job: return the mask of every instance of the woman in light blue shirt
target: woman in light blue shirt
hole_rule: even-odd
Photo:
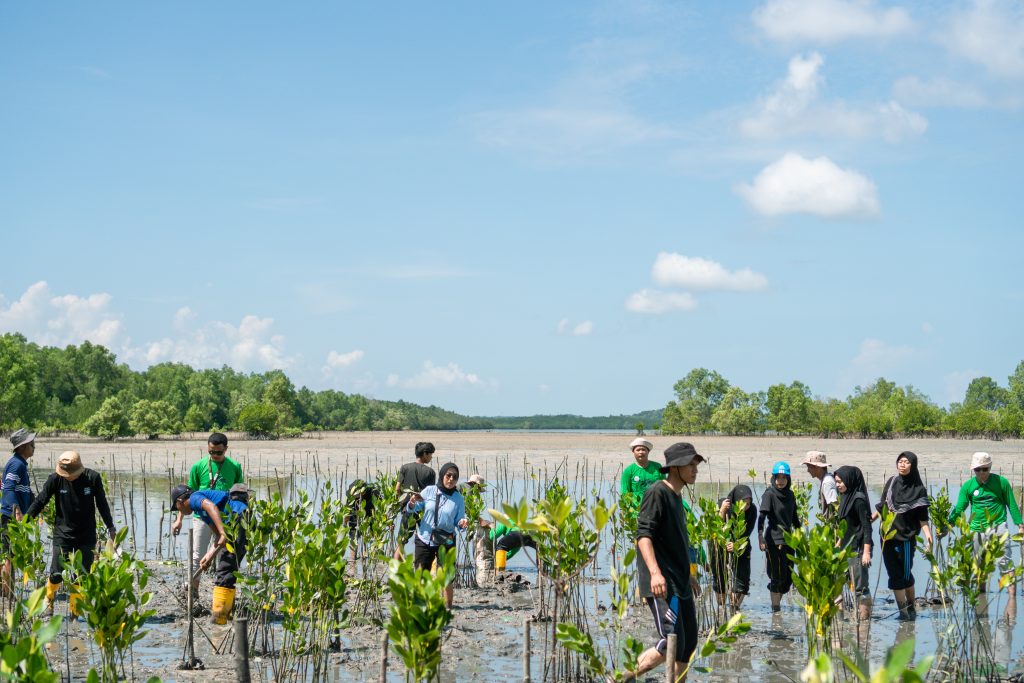
[[[462,494],[457,490],[459,471],[454,463],[447,463],[440,468],[437,485],[428,486],[417,495],[412,496],[407,507],[410,512],[423,511],[417,529],[415,544],[414,566],[418,569],[430,569],[437,557],[439,549],[443,546],[454,553],[456,528],[465,529],[469,523],[465,513],[465,504]],[[445,597],[448,608],[452,606],[454,591],[450,582],[445,589]]]

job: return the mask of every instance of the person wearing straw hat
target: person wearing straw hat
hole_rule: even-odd
[[[11,568],[9,540],[5,529],[12,518],[19,520],[32,504],[34,497],[30,484],[27,460],[32,457],[35,451],[35,433],[22,428],[14,432],[10,438],[14,452],[5,465],[2,482],[2,496],[0,496],[0,543],[5,558],[1,569],[3,593],[9,593]]]
[[[40,515],[50,500],[54,499],[55,513],[52,531],[52,555],[45,595],[51,605],[63,579],[62,574],[67,560],[74,551],[80,552],[83,570],[88,571],[92,568],[97,541],[96,524],[97,509],[111,539],[115,538],[116,530],[104,489],[102,478],[98,472],[84,467],[79,454],[74,451],[66,451],[59,456],[55,472],[50,474],[41,489],[39,494],[26,512],[26,519],[32,519]],[[79,595],[76,586],[72,586],[70,594],[70,609],[72,616],[78,616]]]
[[[1024,523],[1010,483],[1006,478],[992,472],[992,456],[985,452],[977,452],[972,455],[971,470],[975,475],[961,486],[955,507],[950,511],[948,520],[951,525],[971,506],[970,528],[973,533],[975,554],[980,555],[989,538],[1008,534],[1007,510],[1019,530],[1024,530]],[[999,572],[1005,576],[1013,571],[1013,565],[1010,541],[1007,537],[1003,555],[998,561]],[[1016,595],[1015,583],[1011,588],[1011,594]]]
[[[659,636],[657,643],[639,656],[637,669],[620,680],[633,680],[665,661],[668,634],[677,634],[677,646],[673,680],[686,681],[684,673],[697,645],[697,624],[695,599],[700,593],[699,583],[690,570],[689,538],[682,503],[682,487],[696,483],[699,463],[706,461],[690,443],[675,443],[664,451],[666,464],[659,470],[668,477],[647,488],[641,501],[638,517],[637,549],[640,557],[637,564],[640,591],[652,612]]]
[[[653,484],[665,478],[661,471],[661,464],[649,459],[649,455],[654,446],[651,442],[642,438],[636,438],[629,445],[630,449],[635,461],[627,466],[621,475],[620,488],[621,504],[630,514],[632,518],[636,518],[639,510],[639,506],[645,491]]]
[[[832,519],[835,515],[838,507],[839,497],[834,477],[828,470],[830,466],[827,460],[827,455],[821,451],[813,450],[807,452],[802,462],[806,467],[809,474],[819,481],[819,508],[822,518],[826,520]]]

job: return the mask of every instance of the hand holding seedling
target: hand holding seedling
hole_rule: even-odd
[[[468,526],[468,519],[466,518],[462,518],[458,523],[458,527],[461,529],[465,530]]]
[[[179,515],[177,519],[172,523],[172,533],[174,536],[178,536],[181,530],[182,526],[182,515]]]
[[[720,508],[720,516],[724,517],[728,512],[731,508],[732,504],[730,500],[726,499],[722,501]]]
[[[870,567],[872,562],[871,553],[870,549],[865,548],[862,555],[861,562],[862,566],[866,567]]]

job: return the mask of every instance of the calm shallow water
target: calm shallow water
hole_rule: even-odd
[[[753,628],[726,654],[715,655],[707,662],[713,673],[694,677],[701,680],[734,681],[742,676],[752,680],[776,681],[797,680],[806,663],[803,612],[794,592],[785,598],[781,614],[770,612],[763,553],[755,549],[752,555],[752,587],[743,609]],[[466,629],[455,669],[446,668],[442,680],[515,680],[520,674],[521,651],[516,644],[522,626],[517,617],[503,612],[503,601],[528,608],[529,594],[489,599],[492,604],[479,604],[477,590],[472,597],[460,591],[455,601],[473,605],[479,619],[460,609],[458,619]],[[183,560],[188,546],[185,533],[173,542],[168,532],[172,516],[167,510],[166,491],[181,473],[142,476],[108,473],[108,495],[118,527],[134,525],[135,555],[149,561]],[[921,609],[917,622],[898,622],[882,566],[876,528],[875,559],[870,574],[876,600],[872,620],[864,625],[844,624],[840,630],[849,643],[842,649],[851,654],[859,651],[877,667],[889,647],[914,637],[917,657],[936,652],[944,622],[936,608]],[[492,483],[486,503],[491,506],[539,495],[556,470],[575,498],[595,494],[614,502],[618,478],[614,467],[601,464],[538,468],[534,477],[524,477],[517,463],[506,463],[505,468],[493,465],[478,468]],[[204,680],[201,674],[173,674],[173,666],[181,659],[184,623],[161,617],[150,624],[151,632],[136,646],[137,663],[160,670],[166,680]],[[1009,609],[1006,593],[998,593],[989,606],[989,627],[997,659],[1010,673],[1024,672],[1024,627],[1019,623],[1015,609]],[[300,489],[314,494],[322,490],[325,478],[283,472],[272,477],[269,471],[251,482],[258,497],[279,491],[287,498]],[[357,670],[350,662],[338,661],[334,668],[337,681],[377,680],[373,665],[378,653],[363,642],[353,641],[341,659],[363,662]],[[587,581],[584,586],[584,604],[609,604],[609,583]],[[653,643],[654,627],[645,606],[634,608],[637,637]],[[509,561],[509,570],[521,572],[533,581],[537,574],[525,550]],[[696,495],[718,498],[727,492],[728,484],[697,484]],[[914,570],[920,596],[927,584],[927,563],[918,555]],[[611,561],[606,538],[598,559],[598,579],[606,578]],[[334,472],[330,478],[335,491],[343,491],[348,482],[345,473]],[[534,677],[539,680],[539,636],[535,630]],[[393,656],[390,680],[405,680]],[[167,567],[165,581],[170,585],[183,570]],[[159,601],[172,602],[167,592],[173,588],[156,586]],[[53,470],[35,470],[38,485]],[[759,499],[764,485],[757,482],[754,496]],[[881,489],[872,490],[872,502],[877,501]]]

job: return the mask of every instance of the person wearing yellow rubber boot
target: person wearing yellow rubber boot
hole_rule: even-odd
[[[215,624],[225,624],[233,606],[236,580],[235,574],[245,554],[245,534],[243,526],[239,522],[248,509],[248,490],[243,483],[232,486],[229,492],[210,490],[193,491],[187,486],[182,484],[174,487],[171,492],[172,507],[185,515],[195,513],[200,520],[212,528],[217,538],[216,542],[200,560],[199,569],[204,570],[216,561],[212,608],[212,619]]]
[[[26,512],[26,519],[32,519],[40,515],[52,497],[55,501],[55,514],[53,530],[53,550],[46,594],[51,605],[60,586],[66,558],[75,551],[80,551],[84,570],[89,571],[93,563],[95,547],[97,543],[96,526],[96,513],[98,509],[110,539],[115,538],[116,532],[101,477],[97,472],[84,467],[78,452],[66,451],[59,456],[55,472],[49,475],[40,492]],[[75,585],[70,590],[70,610],[73,617],[79,616],[79,594]]]

